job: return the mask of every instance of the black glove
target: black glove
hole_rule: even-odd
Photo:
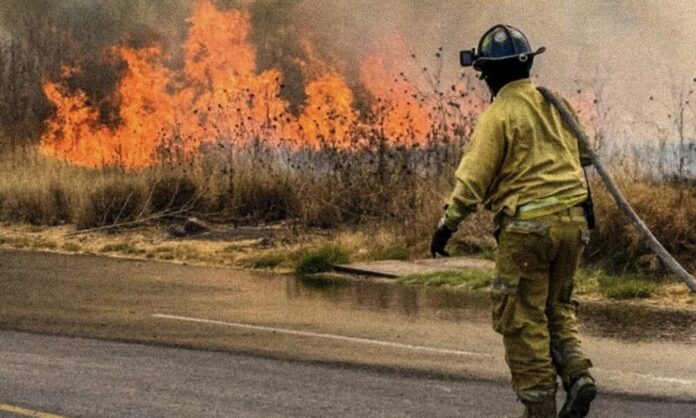
[[[449,240],[452,236],[454,232],[450,229],[441,221],[433,236],[430,249],[432,257],[435,258],[439,254],[445,257],[449,257],[450,255],[445,249],[446,246]]]

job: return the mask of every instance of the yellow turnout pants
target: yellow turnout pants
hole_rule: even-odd
[[[587,373],[592,364],[583,354],[577,328],[576,315],[577,303],[571,300],[574,275],[589,235],[582,208],[575,207],[558,213],[523,221],[512,218],[502,219],[500,226],[498,252],[496,262],[496,276],[492,285],[493,328],[503,336],[507,363],[511,371],[513,388],[521,400],[533,402],[555,392],[557,374],[567,388],[573,378]]]

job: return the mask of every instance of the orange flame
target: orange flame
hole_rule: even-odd
[[[237,145],[242,145],[252,140],[262,139],[279,142],[278,122],[286,113],[288,105],[280,96],[280,83],[281,75],[278,70],[272,70],[256,75],[256,53],[248,38],[251,28],[249,13],[234,10],[225,12],[217,10],[209,0],[199,2],[190,20],[191,26],[188,38],[184,46],[186,87],[176,97],[177,108],[189,112],[188,117],[181,115],[180,122],[182,134],[188,145],[188,151],[192,151],[200,144],[211,141],[215,137],[223,137]]]
[[[303,111],[299,118],[299,124],[301,132],[300,136],[306,145],[315,148],[322,146],[332,146],[340,148],[350,147],[351,141],[348,135],[356,118],[355,113],[352,108],[353,102],[353,93],[339,74],[332,72],[321,76],[307,84],[306,89],[307,100]]]
[[[280,86],[280,74],[276,69],[255,75],[255,50],[247,39],[251,28],[249,14],[239,11],[224,12],[215,8],[209,0],[199,1],[190,20],[191,26],[188,38],[184,46],[185,64],[182,76],[171,71],[165,65],[161,50],[156,47],[140,49],[120,48],[115,51],[127,65],[128,69],[117,90],[121,122],[116,129],[109,129],[98,124],[98,111],[89,107],[84,92],[69,95],[56,83],[46,83],[44,87],[47,96],[58,108],[42,139],[42,151],[75,164],[87,166],[104,166],[117,165],[129,169],[147,167],[167,157],[174,158],[179,154],[189,155],[195,152],[201,144],[222,138],[238,144],[264,136],[266,140],[280,140],[273,125],[286,113],[287,103],[279,98]],[[66,68],[62,75],[68,77],[78,70]]]
[[[294,130],[294,136],[300,140],[300,145],[312,148],[327,146],[341,148],[350,148],[353,141],[349,136],[358,116],[353,108],[354,95],[335,65],[328,64],[319,58],[318,53],[309,41],[305,39],[303,44],[306,60],[295,60],[301,66],[304,76],[308,81],[305,87],[305,93],[307,98]]]
[[[304,69],[306,101],[297,117],[289,113],[289,104],[280,96],[282,75],[277,68],[257,73],[255,48],[249,40],[252,20],[247,12],[237,10],[221,11],[209,0],[199,0],[191,15],[188,36],[183,46],[184,66],[180,71],[169,68],[169,61],[158,46],[139,49],[115,48],[112,52],[126,63],[127,70],[110,99],[118,104],[119,114],[116,127],[101,123],[98,108],[90,103],[84,91],[70,92],[60,83],[44,83],[45,94],[56,107],[56,113],[47,123],[41,142],[42,152],[75,164],[90,167],[119,166],[128,169],[137,169],[170,160],[196,156],[201,145],[224,140],[237,147],[258,141],[270,146],[283,144],[291,146],[317,148],[327,145],[347,150],[359,142],[360,115],[354,108],[354,94],[337,66],[324,63],[308,41],[305,46],[307,62],[298,62]],[[417,100],[416,91],[404,80],[394,81],[388,66],[394,65],[374,53],[362,63],[360,79],[370,93],[380,101],[373,106],[373,112],[380,115],[384,133],[391,143],[412,143],[428,136],[432,123],[428,108]],[[65,66],[61,74],[66,80],[81,70]]]
[[[426,137],[431,130],[432,120],[430,115],[432,111],[431,107],[420,100],[419,93],[408,81],[403,72],[392,70],[406,66],[404,57],[393,56],[387,57],[384,53],[374,52],[361,62],[360,73],[360,80],[370,93],[377,99],[377,103],[373,104],[372,110],[379,119],[384,131],[384,135],[391,144],[403,143],[407,144],[417,142]],[[400,37],[395,37],[387,41],[389,51],[406,51],[405,41]]]
[[[110,134],[105,128],[99,126],[97,111],[88,106],[88,100],[85,94],[81,92],[74,95],[67,95],[59,85],[47,82],[44,86],[44,92],[51,102],[57,106],[56,114],[48,123],[42,141],[42,150],[46,153],[79,165],[90,166],[97,166],[108,165],[112,160],[104,154],[104,150],[101,146],[101,140]]]
[[[121,120],[118,127],[112,130],[100,124],[98,120],[98,111],[89,106],[86,96],[82,91],[72,96],[65,93],[61,87],[53,83],[45,83],[44,90],[47,96],[57,107],[57,115],[48,123],[48,128],[42,139],[42,151],[75,164],[91,167],[110,166],[120,166],[126,168],[136,168],[152,165],[155,161],[159,138],[170,133],[173,125],[174,109],[166,89],[170,75],[161,62],[161,50],[154,47],[137,50],[122,48],[115,51],[128,64],[128,70],[118,87]],[[77,70],[70,70],[71,75]]]

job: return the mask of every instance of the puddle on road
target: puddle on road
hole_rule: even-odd
[[[596,335],[631,340],[660,340],[686,342],[696,344],[696,311],[683,311],[672,309],[663,309],[652,307],[609,303],[603,305],[581,306],[579,316],[583,326],[583,331]]]
[[[384,339],[402,337],[414,343],[431,340],[450,341],[455,348],[468,338],[496,338],[492,331],[479,336],[477,329],[489,329],[490,310],[488,297],[485,293],[451,289],[396,285],[386,281],[370,279],[306,278],[220,269],[199,268],[170,264],[112,259],[89,256],[69,256],[0,251],[3,280],[0,301],[5,317],[19,322],[30,318],[38,324],[54,323],[57,314],[69,324],[89,318],[93,321],[111,321],[116,314],[126,317],[147,308],[153,314],[163,313],[238,322],[289,326]],[[696,311],[680,311],[637,306],[624,303],[608,304],[581,304],[580,319],[583,334],[642,341],[668,340],[696,344]]]
[[[291,299],[319,299],[347,309],[397,313],[406,317],[422,317],[435,318],[450,322],[486,322],[490,319],[488,295],[478,292],[471,292],[463,290],[394,285],[383,281],[330,279],[318,277],[304,278],[286,277],[287,296]],[[591,304],[580,305],[579,318],[582,328],[581,332],[596,336],[639,341],[672,341],[696,343],[696,311],[681,311],[622,304]]]
[[[488,319],[488,297],[484,294],[433,288],[429,289],[412,286],[401,286],[381,281],[328,279],[319,277],[303,278],[288,277],[287,281],[288,297],[293,298],[319,298],[346,307],[363,310],[378,311],[387,311],[401,314],[408,317],[427,316],[433,316],[452,321],[484,321]]]

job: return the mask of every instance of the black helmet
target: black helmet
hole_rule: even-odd
[[[535,51],[532,50],[528,40],[524,34],[519,30],[513,27],[506,25],[496,25],[487,31],[482,37],[479,43],[477,54],[474,50],[461,52],[461,64],[464,66],[472,66],[478,71],[483,71],[488,63],[512,59],[515,58],[524,63],[528,61],[530,57],[543,53],[546,47],[542,47]]]

